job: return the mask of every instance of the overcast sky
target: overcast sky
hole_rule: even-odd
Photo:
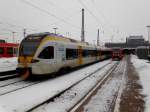
[[[54,32],[53,28],[56,27],[58,28],[57,32],[63,35],[66,35],[78,40],[80,40],[81,28],[81,9],[85,7],[85,31],[86,29],[85,35],[86,41],[92,43],[96,40],[97,33],[97,29],[100,29],[100,42],[106,42],[110,41],[117,42],[125,40],[126,37],[130,35],[143,35],[147,40],[147,32],[146,25],[150,25],[150,0],[0,0],[0,39],[4,38],[10,42],[12,42],[12,32],[16,32],[15,35],[15,40],[21,41],[23,37],[23,29],[26,28],[28,33],[43,32]]]

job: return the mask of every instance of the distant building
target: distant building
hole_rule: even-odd
[[[140,36],[131,36],[127,38],[126,39],[126,44],[139,44],[137,45],[141,44],[144,44],[145,42],[145,40],[142,35]]]
[[[142,35],[137,36],[139,35],[136,36],[130,36],[126,38],[126,42],[122,43],[105,43],[105,47],[111,48],[116,47],[125,48],[129,49],[128,48],[134,49],[140,46],[150,46],[150,45],[147,40],[146,42]]]

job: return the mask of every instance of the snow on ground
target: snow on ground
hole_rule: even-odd
[[[11,70],[15,70],[17,66],[17,57],[14,57],[10,58],[0,58],[0,72],[11,71]]]
[[[149,62],[146,60],[139,59],[135,56],[132,56],[132,62],[134,66],[136,69],[136,70],[138,73],[140,77],[140,81],[143,87],[143,94],[146,95],[145,102],[146,100],[146,107],[145,112],[150,112],[150,62]]]
[[[127,68],[122,65],[124,65],[125,63],[125,66],[127,65],[126,64],[126,63],[121,62],[123,63],[119,65],[119,66],[115,71],[113,77],[110,77],[102,87],[103,88],[99,89],[95,96],[93,96],[89,102],[84,108],[84,112],[110,112],[112,108],[113,105],[112,105],[114,98],[117,94],[118,93],[118,97],[117,100],[120,99],[120,95],[125,85],[125,76],[126,72],[125,71],[126,69]],[[118,112],[119,107],[117,104],[117,106],[116,108],[115,106],[115,111],[113,112]],[[120,101],[115,101],[117,102],[115,103],[120,104]],[[119,94],[118,92],[119,91]]]
[[[71,107],[72,107],[86,95],[89,91],[89,89],[90,91],[102,77],[114,64],[115,62],[111,64],[99,71],[90,77],[80,83],[74,87],[70,90],[66,92],[58,98],[54,99],[54,101],[46,104],[34,110],[33,112],[65,112],[69,110],[70,108]]]
[[[111,62],[111,60],[107,60],[107,61],[100,62],[98,63],[84,68],[76,71],[57,78],[48,80],[35,85],[31,86],[27,88],[22,89],[18,91],[13,92],[5,95],[0,96],[0,106],[6,110],[7,112],[11,112],[13,111],[18,112],[22,112],[27,110],[38,104],[39,104],[46,100],[51,98],[52,97],[56,94],[63,90],[64,90],[69,87],[79,80],[101,67]]]
[[[95,96],[93,96],[89,103],[84,107],[84,112],[109,112],[110,106],[114,97],[116,94],[116,93],[118,90],[120,84],[120,80],[118,80],[117,78],[112,80],[107,81],[107,84],[103,85],[101,89],[99,90]]]

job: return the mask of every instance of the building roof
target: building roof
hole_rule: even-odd
[[[130,36],[126,39],[144,39],[142,35],[138,35],[136,36]]]

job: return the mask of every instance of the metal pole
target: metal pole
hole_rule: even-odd
[[[24,34],[23,32],[24,37],[25,39],[26,35],[26,29],[23,29]]]
[[[150,43],[150,26],[146,26],[148,31],[148,43]]]
[[[54,29],[53,27],[54,30],[55,35],[56,34],[56,30],[59,28],[56,27]]]
[[[15,33],[17,32],[12,32],[13,36],[13,43],[15,43]]]
[[[97,46],[101,45],[99,43],[99,30],[98,28],[97,37]]]
[[[85,42],[85,37],[84,24],[84,9],[82,9],[82,21],[81,34],[81,41],[84,42]]]

